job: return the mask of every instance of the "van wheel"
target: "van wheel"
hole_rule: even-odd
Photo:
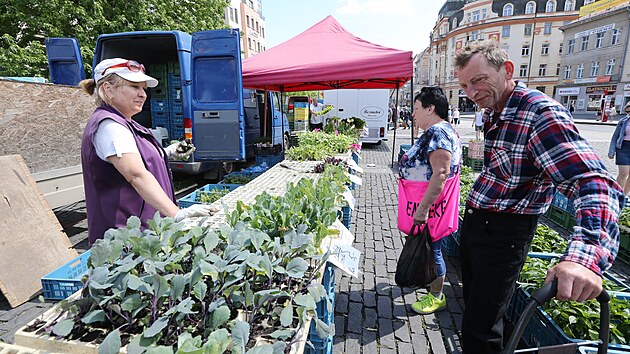
[[[288,135],[289,134],[284,134],[284,147],[285,151],[289,149],[290,145],[290,139]]]
[[[228,174],[234,172],[235,167],[233,162],[223,162],[223,170],[224,174]]]

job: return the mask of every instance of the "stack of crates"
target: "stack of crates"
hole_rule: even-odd
[[[316,306],[317,317],[329,326],[334,326],[335,289],[335,275],[334,266],[330,263],[326,263],[323,276],[322,283],[327,294],[332,307],[327,309],[327,302],[324,300],[319,301]],[[309,332],[309,343],[306,344],[304,351],[305,354],[328,354],[332,353],[333,336],[329,336],[324,338],[319,337],[316,331],[316,325],[314,320],[312,320]]]
[[[150,96],[150,104],[152,123],[152,128],[162,127],[168,130],[169,140],[178,140],[184,138],[183,115],[182,84],[179,63],[176,61],[165,64],[153,64],[148,66],[148,74],[158,80],[158,86],[151,89]]]
[[[552,204],[548,210],[545,215],[548,219],[555,223],[559,226],[568,231],[572,232],[573,228],[576,224],[576,211],[573,204],[573,200],[569,199],[557,190],[552,200]]]
[[[463,148],[463,155],[464,165],[471,167],[473,171],[478,172],[482,170],[483,166],[483,156],[484,142],[482,141],[472,140],[468,143],[468,147]]]
[[[294,102],[294,117],[292,131],[308,131],[309,111],[309,102]]]

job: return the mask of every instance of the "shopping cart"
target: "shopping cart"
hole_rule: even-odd
[[[516,350],[519,341],[522,336],[527,324],[538,306],[541,306],[554,297],[557,292],[557,280],[545,285],[533,293],[522,314],[516,324],[513,332],[502,354],[506,354],[532,352],[536,352],[540,354],[573,354],[580,353],[579,346],[597,344],[597,354],[604,354],[608,352],[609,335],[610,313],[609,303],[610,299],[609,295],[604,289],[597,299],[600,304],[600,317],[599,340],[595,341],[587,341],[541,347],[542,348],[529,348]]]

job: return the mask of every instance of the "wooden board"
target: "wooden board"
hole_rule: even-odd
[[[63,231],[61,226],[43,196],[38,190],[26,164],[20,155],[0,156],[0,290],[13,308],[29,300],[41,291],[41,277],[54,270],[76,257],[77,253]]]

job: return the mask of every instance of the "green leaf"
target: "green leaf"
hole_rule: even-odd
[[[280,318],[281,324],[284,327],[288,327],[291,325],[293,317],[293,307],[291,303],[289,302],[286,307],[282,310]]]
[[[299,306],[302,306],[309,310],[313,310],[316,308],[316,304],[312,296],[309,295],[299,294],[292,300]]]
[[[208,336],[208,340],[214,340],[217,344],[217,349],[216,353],[220,354],[226,351],[229,346],[232,342],[229,337],[229,333],[225,328],[221,328],[214,331]],[[205,344],[204,347],[205,350]]]
[[[122,301],[121,306],[122,310],[130,312],[134,311],[143,305],[140,294],[135,293],[127,297]]]
[[[250,327],[248,323],[243,321],[237,320],[232,328],[232,340],[234,345],[233,352],[243,354],[245,353],[246,344],[248,343],[249,339],[249,333]]]
[[[173,354],[173,348],[169,346],[158,346],[156,347],[149,347],[146,352],[146,354]]]
[[[210,278],[215,282],[218,278],[219,271],[218,271],[217,267],[203,260],[202,259],[199,263],[199,268],[201,272],[202,275],[206,276],[210,276]]]
[[[194,286],[193,291],[195,297],[201,301],[203,301],[206,295],[207,290],[207,286],[205,282],[199,282]]]
[[[138,276],[132,275],[129,276],[129,277],[127,286],[131,289],[135,290],[149,294],[153,293],[153,288],[147,283],[141,280]]]
[[[72,330],[74,326],[74,321],[71,319],[66,319],[59,322],[54,326],[52,332],[56,335],[63,337],[67,336]]]
[[[90,324],[96,322],[100,322],[104,321],[105,317],[105,314],[103,310],[100,309],[89,312],[80,321],[86,324]]]
[[[183,294],[185,287],[186,281],[186,277],[180,274],[176,274],[171,280],[171,288],[170,297],[175,300],[180,300]]]
[[[287,265],[286,270],[288,275],[294,278],[300,278],[304,277],[304,274],[308,268],[308,264],[303,258],[299,257],[295,258],[293,258]]]
[[[120,333],[118,329],[116,329],[108,334],[103,341],[98,347],[98,354],[116,354],[120,352],[121,344],[121,340]]]
[[[266,345],[262,345],[256,346],[247,351],[247,354],[272,354],[274,353],[274,349],[273,345],[269,344],[264,344]]]
[[[219,238],[216,232],[212,231],[209,232],[208,231],[204,238],[204,245],[206,253],[211,253],[217,246],[219,242]]]
[[[217,329],[225,324],[230,318],[231,312],[228,306],[221,306],[212,312],[212,329]]]
[[[280,329],[282,330],[277,330],[271,333],[270,336],[271,337],[275,339],[284,340],[282,341],[289,339],[294,336],[295,330],[293,329]]]
[[[160,317],[147,329],[143,331],[143,336],[149,338],[153,337],[162,331],[168,324],[169,318],[165,317]]]

